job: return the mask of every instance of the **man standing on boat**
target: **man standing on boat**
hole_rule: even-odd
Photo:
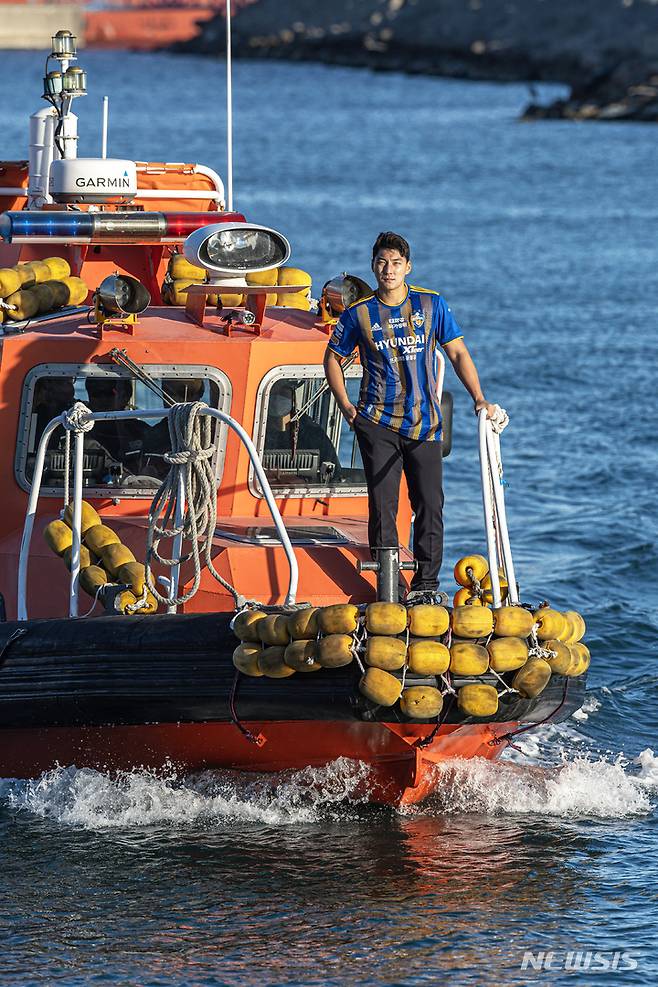
[[[327,381],[347,422],[355,431],[363,461],[369,497],[369,542],[371,548],[398,546],[397,519],[400,479],[404,470],[414,515],[413,553],[418,566],[407,599],[431,599],[436,592],[443,551],[442,420],[437,390],[439,365],[437,346],[441,345],[473,401],[476,415],[484,407],[491,418],[495,407],[485,399],[474,364],[453,314],[440,293],[407,285],[405,280],[411,269],[409,243],[395,232],[380,233],[372,249],[372,267],[377,283],[377,292],[348,307],[342,314],[329,341],[324,362]],[[358,346],[364,374],[357,406],[351,404],[345,385],[341,360],[352,353]]]

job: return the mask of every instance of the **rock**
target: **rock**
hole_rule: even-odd
[[[327,63],[472,79],[504,81],[538,80],[567,83],[572,89],[570,97],[547,106],[531,103],[522,116],[527,120],[548,118],[658,121],[658,19],[655,0],[597,0],[594,13],[591,0],[332,0],[332,4],[318,4],[316,0],[258,0],[238,10],[233,23],[234,54],[238,57],[320,61]],[[176,46],[177,50],[222,55],[226,28],[221,15],[204,24],[195,40]]]

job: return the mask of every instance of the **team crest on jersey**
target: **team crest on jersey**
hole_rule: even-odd
[[[411,317],[411,321],[417,329],[421,328],[425,322],[425,317],[422,313],[418,312],[414,312]]]

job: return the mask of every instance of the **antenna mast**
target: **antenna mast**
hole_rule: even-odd
[[[227,76],[226,85],[227,107],[227,207],[230,212],[233,208],[233,135],[232,130],[233,126],[232,115],[232,68],[231,19],[231,0],[226,0],[226,8],[225,12],[226,22],[226,70]]]

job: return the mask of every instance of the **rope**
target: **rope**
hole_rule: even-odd
[[[512,739],[518,735],[547,723],[558,713],[566,701],[569,683],[569,678],[565,676],[562,699],[556,708],[542,720],[494,738],[488,742],[488,746],[493,747],[506,742],[511,746],[516,746],[512,744]],[[524,753],[521,748],[516,747],[514,748]]]
[[[81,401],[76,401],[72,408],[62,413],[62,423],[64,428],[68,431],[81,432],[86,433],[92,430],[94,426],[94,421],[89,417],[92,413],[90,409]]]
[[[211,558],[212,539],[216,528],[217,514],[216,482],[211,462],[215,449],[212,437],[212,424],[209,416],[202,414],[208,404],[199,401],[177,404],[170,410],[168,418],[171,452],[164,457],[171,467],[153,499],[149,513],[146,546],[146,585],[160,603],[171,606],[184,604],[196,594],[200,584],[202,558],[212,575],[233,597],[237,608],[244,604],[244,599],[231,584],[216,571]],[[194,577],[192,585],[188,591],[177,596],[162,596],[156,588],[151,568],[153,560],[170,569],[191,559],[194,567]],[[190,551],[179,559],[167,558],[158,549],[162,540],[175,538],[180,535],[191,544]],[[185,501],[181,524],[177,526],[175,521],[178,505],[179,476],[185,492]]]
[[[140,598],[136,599],[136,603],[126,605],[125,612],[129,614],[132,614],[148,607],[148,598],[146,585],[144,587],[143,592]]]
[[[454,690],[451,690],[452,694],[449,699],[441,714],[437,717],[437,721],[432,731],[423,738],[418,738],[415,742],[413,746],[422,749],[430,744],[445,721],[450,710],[454,702]]]
[[[241,674],[239,670],[236,670],[229,698],[229,706],[231,718],[234,724],[248,741],[259,747],[263,746],[266,742],[266,737],[261,733],[255,735],[241,723],[238,717],[235,704],[237,696],[238,686]]]
[[[101,592],[104,588],[106,584],[100,584],[97,588],[91,607],[85,613],[81,615],[81,618],[85,618],[89,616],[92,612],[96,606]]]

